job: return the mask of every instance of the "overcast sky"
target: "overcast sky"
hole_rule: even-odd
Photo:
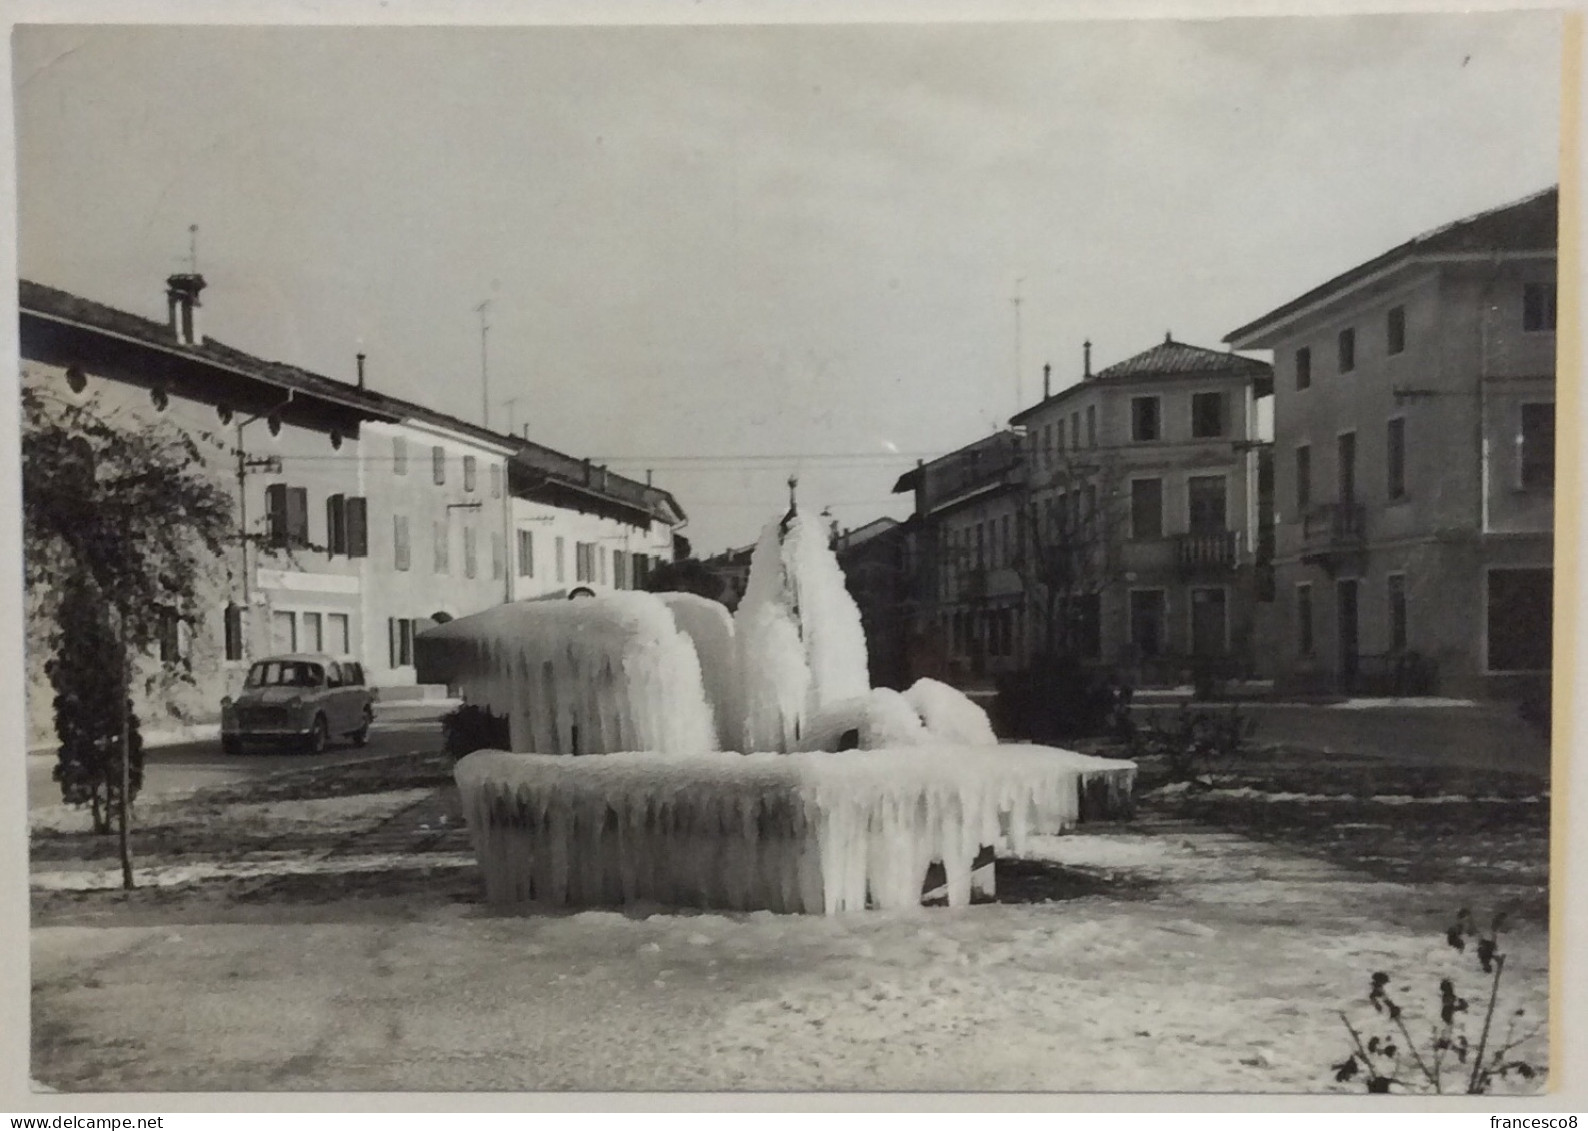
[[[915,462],[982,436],[1040,394],[1042,362],[1054,362],[1056,388],[1077,379],[1087,336],[1099,368],[1174,336],[1213,347],[1234,327],[1417,232],[1553,184],[1558,160],[1559,16],[1547,13],[1242,21],[854,27],[415,29],[22,28],[16,36],[21,275],[161,319],[164,276],[186,264],[189,224],[198,224],[207,332],[239,348],[351,380],[362,348],[373,386],[477,422],[481,414],[478,304],[489,298],[491,423],[638,476],[649,466],[691,515],[688,533],[702,553],[748,542],[786,500],[785,476],[799,472],[801,504],[853,526],[909,507],[891,483]]]

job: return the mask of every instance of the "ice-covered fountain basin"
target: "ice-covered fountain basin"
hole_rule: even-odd
[[[598,906],[645,900],[671,905],[818,912],[919,905],[926,870],[937,860],[944,866],[950,905],[969,903],[971,864],[982,844],[1020,851],[1026,835],[1059,833],[1085,818],[1128,812],[1135,764],[1037,746],[925,746],[909,748],[780,754],[692,753],[688,754],[620,753],[581,758],[479,751],[458,762],[456,778],[491,902],[539,901],[561,905]]]

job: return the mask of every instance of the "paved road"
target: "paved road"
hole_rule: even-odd
[[[319,756],[264,750],[232,756],[222,753],[218,738],[153,748],[146,751],[144,797],[183,792],[288,770],[318,765],[331,766],[375,755],[437,749],[441,740],[439,717],[446,707],[408,707],[380,711],[366,748],[338,745]],[[56,760],[53,753],[28,755],[28,796],[30,808],[60,803],[59,788],[50,777]]]

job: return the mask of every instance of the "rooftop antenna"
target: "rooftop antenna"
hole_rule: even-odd
[[[1015,355],[1014,359],[1016,400],[1015,411],[1019,412],[1023,404],[1022,383],[1022,323],[1021,316],[1023,277],[1019,277],[1016,281],[1013,299],[1014,315]]]
[[[507,431],[509,435],[517,433],[516,414],[516,406],[524,397],[521,395],[506,399],[502,403],[508,408],[509,414],[509,422]]]
[[[197,224],[190,224],[188,229],[190,238],[189,260],[190,274],[198,275],[197,259],[197,236],[199,229]]]
[[[474,308],[480,319],[482,389],[482,426],[489,429],[488,359],[487,344],[488,327],[487,313],[491,302],[488,298]]]

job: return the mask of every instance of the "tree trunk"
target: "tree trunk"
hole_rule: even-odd
[[[121,641],[120,658],[122,669],[120,715],[121,731],[121,785],[118,809],[118,832],[123,886],[124,890],[132,890],[135,886],[132,868],[129,838],[130,768],[130,659],[128,655],[125,610],[119,616]]]

